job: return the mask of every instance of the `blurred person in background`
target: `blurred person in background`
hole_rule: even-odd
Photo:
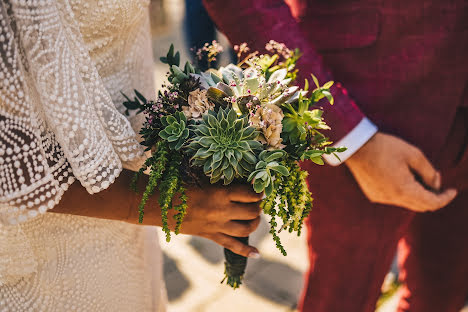
[[[189,53],[193,62],[197,62],[202,70],[206,70],[209,65],[206,60],[197,60],[196,51],[201,48],[207,43],[210,43],[216,39],[216,29],[214,24],[203,5],[202,0],[185,0],[185,12],[184,29],[186,44],[189,49]]]
[[[398,311],[425,312],[458,312],[463,306],[468,290],[468,66],[466,60],[468,53],[468,2],[464,0],[442,1],[391,1],[369,0],[342,1],[292,0],[204,0],[205,6],[220,30],[226,34],[232,44],[247,42],[252,50],[262,50],[269,40],[285,43],[290,49],[299,48],[303,54],[298,64],[300,82],[314,74],[322,84],[330,80],[338,81],[331,90],[336,102],[333,106],[326,105],[324,117],[332,129],[326,134],[339,146],[345,146],[349,149],[340,155],[343,164],[333,157],[327,159],[329,165],[318,168],[307,163],[302,164],[309,172],[308,184],[311,192],[317,195],[308,223],[310,269],[307,275],[301,306],[302,312],[367,312],[374,311],[382,282],[390,266],[397,244],[399,248],[400,280],[404,284]]]
[[[206,59],[199,59],[196,54],[199,49],[203,48],[205,44],[211,44],[215,40],[219,40],[216,27],[204,6],[202,0],[185,0],[185,8],[184,31],[186,44],[192,62],[198,65],[200,69],[205,70],[209,67],[215,67],[223,65],[223,60],[222,56],[209,64]],[[224,59],[227,63],[234,62],[237,56],[231,46],[225,52],[227,55],[227,59]]]

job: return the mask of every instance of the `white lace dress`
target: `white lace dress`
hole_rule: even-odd
[[[92,194],[108,187],[124,167],[136,169],[143,158],[134,129],[141,126],[141,117],[124,118],[121,91],[131,95],[134,87],[150,98],[154,97],[151,44],[149,30],[148,1],[134,0],[1,0],[0,5],[0,311],[164,311],[165,291],[161,268],[162,260],[155,227],[144,227],[120,222],[60,214],[48,213],[60,199],[64,191],[76,179]]]

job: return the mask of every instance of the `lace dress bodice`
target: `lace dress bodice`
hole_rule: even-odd
[[[135,130],[140,129],[142,116],[125,117],[122,92],[130,95],[136,88],[148,98],[154,97],[153,66],[149,28],[148,1],[136,0],[47,0],[1,2],[0,13],[0,311],[164,311],[165,291],[161,270],[162,258],[155,227],[138,226],[120,222],[45,212],[54,206],[71,183],[77,179],[91,194],[107,188],[118,175],[123,167],[137,169],[144,158]]]

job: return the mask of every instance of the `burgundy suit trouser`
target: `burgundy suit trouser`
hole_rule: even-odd
[[[369,312],[374,311],[384,277],[388,271],[397,248],[399,249],[400,278],[404,285],[398,311],[425,312],[460,312],[468,295],[468,151],[466,146],[468,133],[468,111],[461,108],[446,144],[441,152],[436,165],[441,171],[444,187],[455,186],[459,191],[457,198],[446,207],[436,212],[416,213],[398,207],[369,203],[345,164],[338,167],[318,166],[304,163],[309,172],[309,186],[315,198],[314,207],[308,220],[308,237],[310,264],[300,310],[304,312]]]

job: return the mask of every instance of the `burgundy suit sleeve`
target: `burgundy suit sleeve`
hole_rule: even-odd
[[[236,44],[247,42],[250,48],[254,50],[264,51],[265,44],[270,40],[285,43],[290,49],[299,48],[303,54],[297,65],[299,70],[298,82],[303,82],[306,77],[310,80],[310,73],[314,74],[322,84],[330,80],[334,80],[331,74],[324,65],[321,57],[303,34],[297,22],[291,14],[289,6],[282,0],[204,0],[205,7],[217,26],[229,39],[231,43]],[[339,83],[335,83],[331,90],[335,100],[335,105],[324,105],[325,119],[332,129],[327,135],[336,142],[342,138],[348,133],[361,121],[364,116],[355,103],[348,95],[346,91]]]

